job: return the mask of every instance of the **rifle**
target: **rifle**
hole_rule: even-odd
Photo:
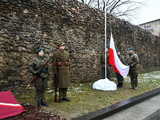
[[[37,72],[39,76],[40,74],[42,71],[41,71],[44,66],[49,63],[50,59],[50,58],[36,70],[36,74]]]
[[[50,62],[50,57],[46,62],[37,69],[35,67],[37,66],[34,64],[32,64],[29,69],[30,69],[31,72],[33,76],[33,78],[31,82],[31,84],[35,83],[35,82],[38,78],[40,75],[42,71],[42,69],[47,63],[48,65],[49,60]]]

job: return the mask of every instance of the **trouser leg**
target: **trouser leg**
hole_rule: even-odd
[[[134,77],[131,73],[130,75],[131,85],[132,90],[133,89],[135,88],[134,81]]]
[[[134,70],[133,69],[130,75],[131,79],[131,84],[133,89],[137,88],[138,86],[138,81],[137,76],[138,78],[138,73]]]
[[[60,102],[67,101],[69,102],[70,100],[71,99],[67,98],[67,92],[68,88],[60,88],[59,91],[60,101],[59,99]]]
[[[45,93],[46,87],[45,80],[47,80],[47,78],[40,78],[36,81],[35,82],[35,93],[36,91],[35,97],[36,101],[36,105],[39,107],[42,105],[46,105],[45,100]]]
[[[48,105],[44,96],[45,92],[46,91],[42,91],[42,95],[41,104],[43,106],[48,106]]]
[[[106,69],[107,71],[106,70],[107,74],[107,78],[110,79],[111,79],[111,75],[108,65]]]
[[[70,100],[67,96],[67,94],[68,88],[64,88],[63,91],[63,100],[69,102]]]
[[[63,88],[59,88],[59,100],[62,100],[63,98]]]
[[[123,88],[123,76],[122,76],[118,73],[116,73],[117,81],[118,85],[117,83],[117,87],[121,88],[122,86]]]
[[[138,80],[139,79],[135,78],[135,87],[138,87]]]
[[[67,95],[67,88],[59,88],[59,93],[60,99],[62,99],[66,97]]]
[[[44,105],[42,106],[46,105],[45,93],[47,85],[46,81],[47,83],[47,79],[46,78],[42,78],[41,85],[40,93],[41,91],[40,95],[41,93],[41,105]]]
[[[137,80],[138,74],[135,74],[134,77],[134,86],[135,88],[138,87],[138,78]]]
[[[102,67],[101,70],[101,79],[105,79],[105,67]]]
[[[39,107],[41,106],[41,102],[43,98],[43,96],[44,96],[42,91],[36,88],[36,94],[35,98],[36,102],[36,106]]]
[[[63,98],[66,98],[67,96],[67,92],[68,88],[63,88]]]

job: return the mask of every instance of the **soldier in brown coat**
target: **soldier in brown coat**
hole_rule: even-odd
[[[65,46],[64,43],[62,43],[58,45],[58,49],[57,50],[54,54],[53,56],[54,62],[53,61],[55,73],[56,76],[55,81],[56,81],[55,83],[57,87],[58,89],[59,87],[59,102],[67,101],[71,101],[67,98],[67,91],[70,84],[70,60],[69,53],[65,50]]]

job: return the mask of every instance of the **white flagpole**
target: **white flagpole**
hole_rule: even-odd
[[[106,30],[107,26],[107,23],[106,25],[107,20],[106,11],[106,0],[105,2],[105,13],[104,11],[105,15],[105,78],[107,78],[107,68],[106,70],[107,64],[107,56],[106,52],[107,44],[107,34],[106,36],[107,32]]]

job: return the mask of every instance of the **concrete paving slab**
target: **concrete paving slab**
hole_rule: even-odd
[[[121,111],[108,117],[102,120],[142,120],[149,116],[155,112],[160,109],[160,95],[156,95],[158,96],[155,96],[149,99],[145,100],[145,101],[135,105],[131,107]]]

